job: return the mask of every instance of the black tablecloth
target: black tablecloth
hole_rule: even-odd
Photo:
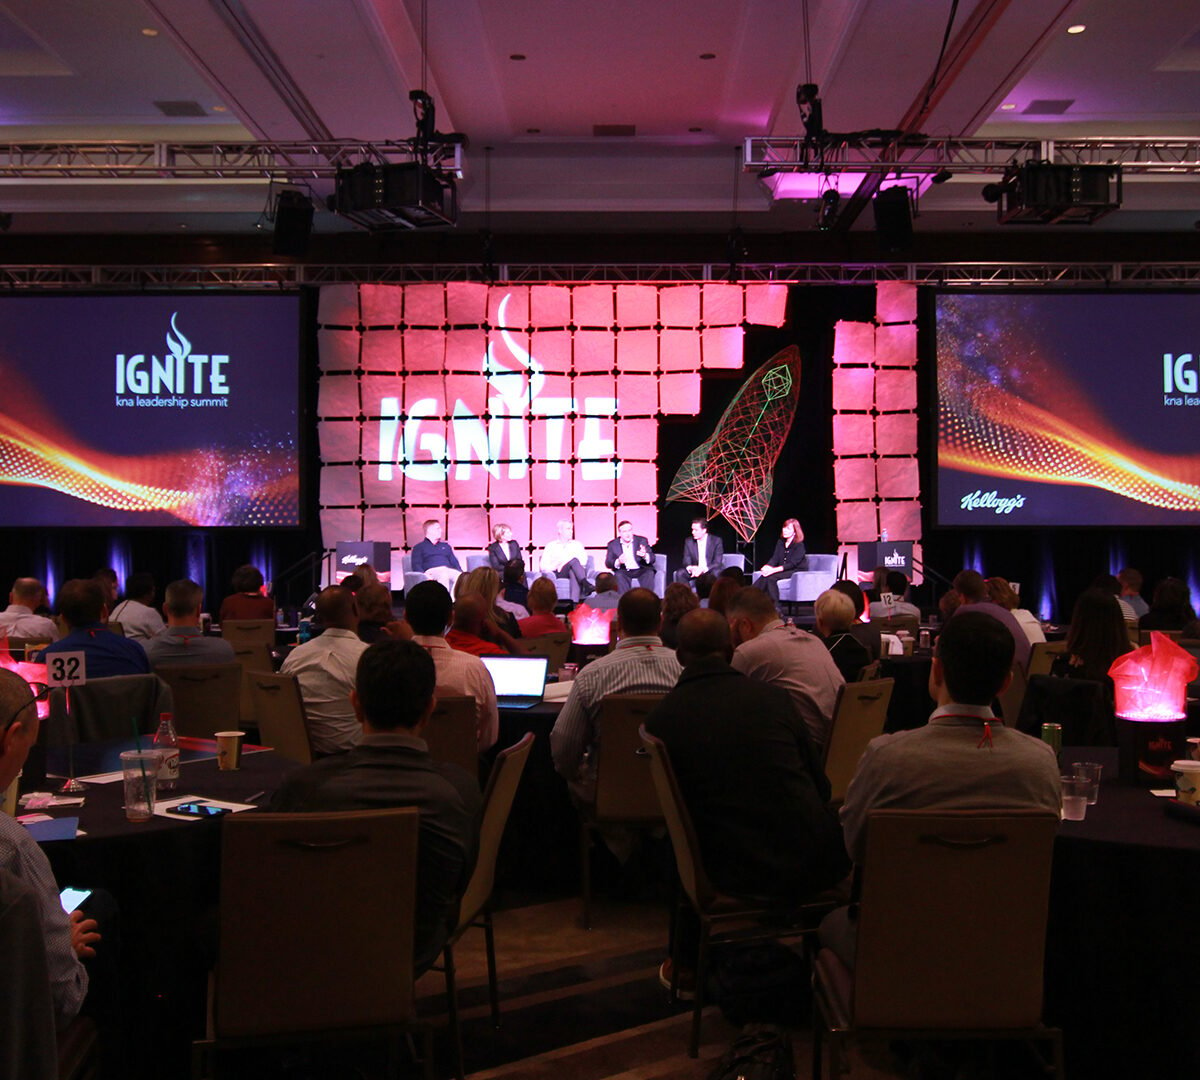
[[[1114,748],[1065,749],[1062,761],[1099,761],[1106,767],[1100,797],[1082,822],[1063,821],[1056,841],[1047,950],[1047,1021],[1064,1027],[1069,1075],[1073,1077],[1146,1076],[1192,1072],[1200,1063],[1200,1030],[1195,1019],[1200,1012],[1200,942],[1194,921],[1200,908],[1200,826],[1168,817],[1164,810],[1165,800],[1115,782],[1117,758]]]

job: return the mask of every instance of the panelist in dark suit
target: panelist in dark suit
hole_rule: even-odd
[[[675,582],[691,583],[703,597],[711,587],[717,574],[723,568],[725,556],[722,539],[708,533],[706,520],[697,517],[691,523],[691,538],[684,541],[683,558],[683,569],[676,571],[674,578]]]
[[[779,602],[778,583],[807,568],[807,558],[803,538],[803,532],[797,519],[792,518],[785,521],[782,527],[781,538],[777,543],[769,562],[760,568],[760,576],[754,584],[758,588],[764,590],[774,601]]]
[[[493,542],[486,549],[490,566],[503,576],[506,564],[513,559],[523,559],[522,551],[519,544],[514,540],[511,527],[506,524],[496,524],[493,529]]]
[[[607,544],[605,564],[616,575],[620,594],[635,586],[654,589],[655,557],[646,537],[633,534],[633,526],[628,520],[618,523],[617,536]]]

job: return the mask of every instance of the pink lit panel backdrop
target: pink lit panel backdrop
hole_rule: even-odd
[[[857,542],[880,540],[885,530],[889,539],[919,541],[921,524],[920,484],[917,459],[916,314],[916,287],[902,282],[877,285],[875,322],[869,323],[840,322],[835,329],[833,388],[833,442],[837,532],[842,551],[849,554],[851,571],[856,567]],[[861,573],[869,573],[873,567],[861,567]]]
[[[444,284],[333,286],[322,289],[319,306],[321,515],[325,547],[346,539],[387,539],[398,554],[421,538],[421,523],[432,516],[446,521],[448,539],[466,554],[486,546],[494,523],[510,524],[518,541],[541,548],[563,516],[573,519],[577,536],[595,552],[614,535],[617,520],[628,517],[638,533],[657,540],[657,423],[663,415],[696,415],[700,404],[700,373],[704,368],[741,368],[745,324],[783,325],[786,285],[685,284],[496,285]]]

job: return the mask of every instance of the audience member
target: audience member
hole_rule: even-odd
[[[0,635],[42,641],[55,641],[59,636],[59,630],[52,619],[36,613],[47,601],[45,586],[37,579],[28,577],[16,579],[9,594],[9,605],[0,615]]]
[[[1122,591],[1121,583],[1115,575],[1105,573],[1097,576],[1091,583],[1091,588],[1099,588],[1115,597],[1118,601],[1124,620],[1131,625],[1136,625],[1139,617],[1131,604],[1124,600],[1121,595]]]
[[[57,1023],[61,1029],[77,1015],[88,991],[89,979],[80,958],[92,957],[98,937],[96,922],[77,910],[68,916],[59,899],[59,887],[45,854],[23,825],[0,811],[0,866],[24,882],[38,896],[51,994]],[[13,672],[0,668],[0,793],[17,779],[38,736],[39,725],[33,693],[27,683]],[[9,968],[6,954],[5,969],[9,994],[20,994],[15,972]],[[96,581],[78,581],[80,585],[93,586],[102,604],[103,596]]]
[[[503,569],[502,580],[503,587],[502,596],[506,603],[506,607],[518,620],[526,616],[517,613],[516,608],[525,609],[528,592],[528,588],[526,584],[526,567],[524,561],[520,559],[514,559],[506,563]]]
[[[329,586],[322,590],[316,601],[315,620],[324,629],[320,635],[297,646],[284,661],[280,670],[282,674],[296,676],[305,708],[310,742],[314,755],[322,756],[339,753],[354,747],[362,731],[349,698],[355,684],[355,672],[359,659],[368,646],[357,635],[359,617],[356,600],[353,594],[339,586]]]
[[[454,604],[452,614],[452,627],[445,635],[445,640],[453,649],[476,656],[491,655],[507,655],[507,651],[483,636],[486,609],[483,597],[477,594],[467,594],[459,597]]]
[[[718,575],[718,579],[731,579],[741,588],[751,583],[746,574],[742,568],[737,566],[727,566],[722,569]]]
[[[60,617],[67,631],[63,637],[49,645],[41,655],[47,659],[57,653],[80,651],[85,654],[86,678],[91,679],[130,674],[146,674],[151,670],[144,648],[139,642],[114,633],[106,628],[107,609],[101,584],[94,579],[70,579],[58,590],[57,601]]]
[[[411,565],[414,572],[421,574],[428,580],[437,581],[448,590],[453,590],[456,582],[463,571],[457,556],[449,543],[443,540],[442,524],[434,518],[423,522],[424,538],[413,547],[411,554]]]
[[[575,602],[589,595],[592,588],[586,577],[587,555],[582,543],[573,537],[573,522],[565,517],[556,523],[557,536],[546,544],[540,558],[539,567],[540,573],[553,575],[557,579],[570,581],[570,599]]]
[[[602,571],[596,576],[595,591],[588,599],[588,604],[595,610],[616,610],[620,597],[616,576],[608,571]]]
[[[527,618],[520,620],[518,624],[522,637],[529,638],[551,633],[567,632],[566,622],[552,614],[558,599],[554,581],[544,577],[538,577],[529,588],[528,600],[531,613]]]
[[[111,568],[101,568],[94,572],[91,578],[99,584],[106,607],[110,610],[116,605],[119,595],[119,585],[118,576],[115,570]]]
[[[163,609],[168,621],[164,630],[147,641],[144,647],[151,666],[155,668],[164,665],[230,663],[237,662],[232,644],[219,637],[203,635],[200,623],[203,599],[203,591],[197,583],[188,579],[180,579],[169,584],[166,589]]]
[[[594,745],[596,740],[596,725],[602,698],[615,693],[664,693],[675,685],[681,669],[673,651],[663,646],[659,633],[661,618],[659,598],[649,589],[634,588],[621,595],[615,622],[619,640],[614,650],[584,666],[571,684],[571,690],[550,734],[550,745],[555,768],[566,780],[574,797],[581,802],[593,802],[595,795]]]
[[[881,631],[878,623],[868,623],[863,621],[868,611],[867,600],[859,585],[848,579],[842,579],[834,582],[831,588],[845,594],[851,601],[856,613],[856,619],[849,631],[867,650],[872,662],[880,658],[882,653]]]
[[[967,609],[988,614],[995,618],[1013,634],[1016,661],[1027,670],[1031,646],[1029,638],[1020,624],[1009,610],[989,600],[986,583],[981,574],[974,570],[964,569],[957,574],[953,582],[954,590],[959,594],[960,602],[954,615],[955,619]]]
[[[389,587],[380,583],[365,583],[354,593],[359,617],[357,631],[359,639],[368,644],[392,636],[386,629],[396,621],[393,609],[391,591]]]
[[[1189,586],[1182,580],[1174,577],[1168,577],[1159,581],[1155,588],[1149,610],[1137,623],[1140,630],[1181,631],[1195,619],[1196,615],[1191,603]]]
[[[111,609],[107,621],[119,623],[125,636],[144,642],[160,632],[164,626],[163,618],[153,606],[157,587],[152,574],[139,572],[129,576],[126,581],[124,599]]]
[[[746,585],[739,584],[733,577],[720,576],[713,584],[707,596],[705,606],[710,610],[725,614],[730,599]]]
[[[288,773],[273,800],[273,811],[326,811],[416,807],[420,810],[415,925],[414,966],[418,974],[435,962],[457,921],[459,905],[477,857],[482,802],[476,780],[457,766],[433,761],[422,735],[436,704],[435,692],[436,670],[426,650],[410,642],[386,640],[366,648],[358,663],[350,701],[362,734],[351,751]]]
[[[908,579],[901,571],[887,570],[885,575],[883,588],[880,592],[881,598],[871,602],[868,609],[870,618],[889,618],[912,617],[920,619],[921,609],[907,600],[910,584]],[[885,603],[882,594],[890,594],[893,598],[891,603]]]
[[[1114,660],[1132,649],[1124,618],[1115,597],[1105,589],[1090,588],[1082,593],[1075,603],[1066,640],[1066,650],[1054,663],[1051,674],[1071,676],[1101,682],[1111,688],[1108,672]]]
[[[275,614],[275,607],[273,599],[262,592],[265,583],[261,571],[253,565],[247,564],[236,569],[231,580],[232,593],[223,600],[219,610],[218,621],[223,622],[227,620],[250,620],[273,619]]]
[[[743,675],[730,666],[732,651],[728,621],[712,610],[692,610],[680,620],[677,654],[682,671],[677,684],[646,719],[646,730],[664,741],[695,831],[706,870],[715,887],[723,893],[801,902],[843,880],[849,869],[839,823],[828,805],[831,790],[805,727],[786,692]],[[689,908],[678,924],[680,955],[694,962],[699,926]],[[671,985],[669,962],[660,969],[660,980]],[[680,970],[680,985],[686,989],[688,972]]]
[[[869,651],[850,631],[855,621],[856,614],[852,600],[844,592],[830,589],[820,594],[814,604],[817,634],[822,638],[839,671],[847,682],[856,681],[864,667],[871,663]]]
[[[951,588],[940,598],[938,606],[943,622],[948,621],[962,604],[962,597],[955,589]]]
[[[789,694],[800,718],[805,724],[815,750],[823,754],[828,739],[838,692],[845,681],[829,651],[818,637],[784,623],[778,616],[774,603],[766,593],[751,586],[736,593],[725,610],[735,647],[731,666],[745,675],[784,690]]]
[[[426,581],[416,584],[407,594],[405,600],[405,619],[413,632],[413,640],[428,651],[436,667],[438,693],[450,695],[465,695],[474,699],[477,707],[477,745],[480,752],[487,750],[498,740],[499,721],[495,690],[491,677],[479,658],[453,649],[444,637],[452,612],[453,602],[447,589],[438,582]]]
[[[505,652],[513,652],[516,638],[521,636],[518,622],[511,613],[497,606],[496,602],[500,592],[500,579],[498,573],[489,566],[475,568],[460,577],[453,591],[455,600],[467,596],[477,596],[482,600],[483,620],[480,636]]]
[[[689,584],[676,581],[668,585],[665,591],[661,606],[662,612],[662,622],[660,630],[660,636],[664,644],[669,648],[678,649],[677,630],[679,622],[684,615],[700,607],[700,599]]]
[[[1020,607],[1020,599],[1017,592],[1007,580],[1001,577],[989,577],[985,582],[989,599],[1010,612],[1021,627],[1031,645],[1046,641],[1045,636],[1040,623],[1035,615],[1027,609]]]
[[[1040,809],[1058,816],[1060,808],[1059,769],[1054,752],[1047,744],[1011,729],[993,715],[990,704],[1011,680],[1016,641],[1010,628],[972,604],[959,610],[939,635],[928,686],[937,706],[926,726],[878,737],[869,744],[850,783],[840,812],[848,854],[856,864],[863,864],[869,813],[877,809],[964,810]],[[821,926],[822,943],[834,949],[845,963],[852,964],[854,928],[847,908],[831,914]]]
[[[619,592],[623,594],[634,587],[652,588],[655,580],[655,557],[647,538],[634,533],[632,523],[626,520],[618,523],[617,536],[607,544],[605,566],[615,574]]]
[[[674,582],[689,583],[699,591],[702,584],[710,589],[717,573],[723,568],[725,556],[723,542],[719,537],[709,534],[706,520],[700,516],[691,521],[691,537],[684,542],[683,555],[683,568],[675,573]]]
[[[1121,586],[1119,598],[1129,605],[1138,619],[1149,611],[1149,606],[1140,593],[1144,584],[1142,572],[1134,568],[1124,568],[1116,575]]]

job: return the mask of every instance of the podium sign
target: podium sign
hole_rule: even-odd
[[[913,541],[880,541],[859,543],[857,547],[859,576],[870,576],[876,568],[881,566],[887,569],[902,572],[911,582],[913,575],[912,563]]]
[[[391,584],[391,548],[388,542],[363,541],[359,542],[339,541],[336,545],[334,581],[338,585],[347,577],[357,572],[358,568],[364,565],[370,565],[376,572],[382,584]]]

